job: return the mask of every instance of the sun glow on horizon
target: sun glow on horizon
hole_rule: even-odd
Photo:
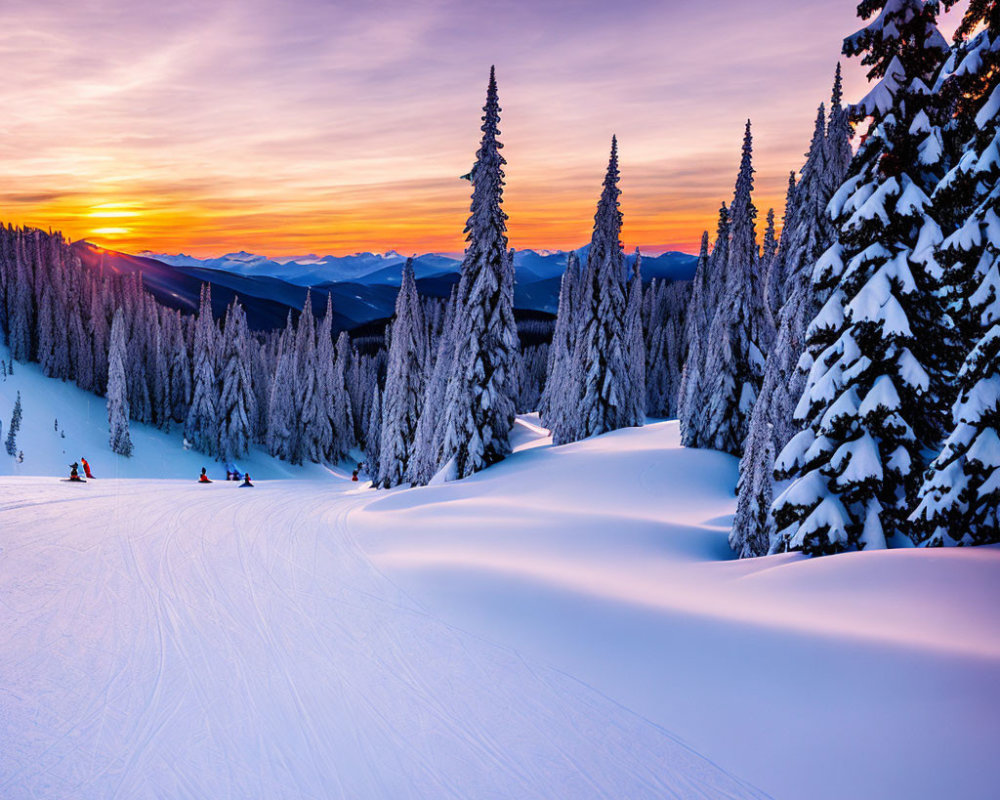
[[[844,62],[846,99],[856,99],[866,92],[863,67],[840,56],[841,38],[859,27],[853,3],[830,4],[824,0],[775,0],[764,17],[752,3],[694,4],[626,0],[614,15],[515,0],[481,26],[485,3],[382,4],[262,0],[217,4],[136,0],[110,27],[81,4],[13,3],[0,8],[1,29],[19,32],[0,47],[0,70],[19,77],[0,86],[0,103],[8,110],[0,137],[0,222],[62,231],[69,238],[105,237],[117,249],[212,256],[243,249],[277,255],[344,254],[362,251],[461,252],[469,209],[469,184],[458,179],[474,161],[489,64],[496,63],[507,180],[504,199],[511,247],[558,249],[576,248],[589,240],[613,129],[620,141],[625,241],[630,246],[697,252],[702,229],[714,232],[719,203],[731,201],[745,119],[753,118],[755,185],[759,238],[768,207],[780,218],[789,171],[801,168],[819,103],[828,99],[836,61]],[[596,42],[630,41],[605,59]],[[675,36],[680,31],[711,30],[712,37]],[[57,35],[58,47],[38,47]]]

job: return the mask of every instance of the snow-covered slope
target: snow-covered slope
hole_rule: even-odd
[[[0,458],[0,645],[0,798],[54,797],[633,798],[886,798],[991,797],[999,775],[992,752],[1000,734],[1000,691],[1000,548],[855,553],[812,561],[791,555],[735,563],[726,545],[737,462],[728,456],[678,447],[676,423],[658,423],[555,449],[531,416],[518,420],[516,455],[460,484],[376,492],[320,467],[293,468],[258,453],[244,465],[259,479],[256,489],[192,483],[204,457],[180,449],[180,436],[133,426],[134,460],[111,459],[101,401],[20,364],[0,389],[0,414],[6,427],[16,387],[23,393],[25,464]],[[102,478],[79,486],[59,482],[65,462],[85,454]],[[66,440],[52,429],[57,415]]]
[[[1000,774],[991,753],[1000,731],[1000,617],[1000,548],[863,552],[813,560],[795,554],[734,562],[727,544],[737,461],[723,454],[680,448],[675,421],[620,431],[559,449],[539,445],[460,484],[386,492],[350,514],[350,526],[379,568],[435,617],[514,648],[528,660],[565,671],[678,735],[691,746],[778,798],[987,798],[993,796]],[[519,429],[527,438],[531,420],[522,418]]]
[[[70,463],[86,458],[97,478],[197,478],[203,465],[214,479],[225,479],[225,468],[200,453],[183,449],[182,425],[168,433],[134,422],[129,426],[135,453],[129,459],[111,452],[108,441],[106,401],[71,384],[44,377],[38,364],[14,364],[14,374],[0,379],[0,441],[6,438],[17,393],[21,394],[23,420],[16,441],[17,450],[23,452],[23,462],[11,457],[0,446],[0,475],[68,477]],[[257,449],[238,464],[253,476],[267,479],[317,477],[330,477],[330,471],[317,465],[293,467]],[[0,345],[0,358],[10,364],[9,349]]]

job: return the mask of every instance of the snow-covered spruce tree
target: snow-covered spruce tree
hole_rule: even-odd
[[[642,317],[642,308],[643,290],[641,274],[641,255],[636,247],[631,279],[629,280],[624,329],[629,376],[627,385],[629,401],[632,405],[632,418],[636,420],[635,424],[643,424],[646,411],[646,353]]]
[[[828,148],[825,155],[826,169],[826,193],[831,197],[840,187],[847,172],[853,156],[850,141],[853,131],[848,110],[842,103],[843,96],[841,66],[839,62],[836,67],[834,83],[831,95],[831,103],[828,119],[826,143]]]
[[[921,545],[928,546],[986,544],[1000,542],[1000,324],[995,324],[987,332],[969,355],[959,373],[959,396],[953,410],[954,427],[940,454],[933,463],[920,491],[920,502],[912,516]]]
[[[786,283],[786,276],[782,273],[785,265],[783,256],[784,246],[784,234],[794,226],[796,211],[797,183],[796,174],[793,170],[789,176],[782,227],[782,238],[778,243],[778,248],[765,274],[765,298],[773,319],[776,321],[781,308],[787,299],[788,293]]]
[[[578,379],[577,411],[573,427],[553,439],[557,445],[625,427],[641,425],[643,420],[637,416],[631,388],[632,375],[625,329],[626,299],[625,289],[626,265],[620,237],[622,217],[619,207],[620,198],[617,141],[613,136],[609,163],[595,217],[594,230],[582,279],[583,289],[579,311],[573,369]]]
[[[685,333],[687,355],[682,375],[679,405],[679,422],[682,444],[687,447],[702,447],[706,426],[707,388],[705,365],[711,325],[718,307],[725,284],[728,258],[730,220],[729,211],[724,202],[720,208],[715,241],[710,256],[707,247],[708,235],[703,233],[701,256],[698,263]]]
[[[169,397],[170,393],[169,380],[169,372],[164,341],[165,330],[163,324],[158,324],[154,333],[153,352],[153,368],[151,386],[151,398],[154,420],[158,427],[167,428],[169,424],[170,412]]]
[[[764,277],[760,271],[754,224],[757,213],[751,198],[753,182],[751,127],[748,120],[745,132],[740,169],[730,210],[730,239],[724,293],[710,328],[705,364],[706,398],[704,426],[694,445],[740,455],[749,427],[749,418],[761,388],[765,359],[773,339],[773,325],[764,300]]]
[[[503,459],[510,450],[509,435],[514,423],[514,375],[516,351],[519,344],[513,312],[514,268],[507,248],[506,215],[502,209],[505,161],[500,153],[499,130],[500,109],[494,71],[491,67],[482,127],[483,137],[471,175],[473,190],[470,216],[466,228],[468,244],[463,261],[453,328],[454,352],[444,404],[444,430],[441,468],[451,461],[456,478],[465,477]]]
[[[266,443],[270,455],[292,462],[298,449],[296,444],[297,430],[297,416],[293,389],[294,385],[295,335],[292,323],[291,312],[289,312],[285,328],[281,335],[278,350],[275,373],[268,408],[267,438]]]
[[[192,401],[185,421],[184,436],[198,451],[214,456],[217,452],[219,428],[218,403],[218,393],[216,377],[216,326],[212,315],[210,285],[202,286],[199,312],[195,333]]]
[[[102,395],[106,392],[107,376],[107,358],[110,336],[105,299],[107,295],[107,285],[105,281],[99,282],[95,280],[91,288],[90,299],[90,309],[88,329],[90,334],[89,338],[92,345],[92,359],[94,368],[93,392]]]
[[[1000,53],[994,43],[1000,31],[1000,3],[971,3],[959,27],[956,46],[943,71],[948,75],[939,83],[943,97],[952,104],[951,137],[960,140],[958,163],[944,176],[933,196],[934,210],[946,218],[954,232],[944,240],[936,255],[946,271],[942,284],[960,346],[971,349],[957,377],[958,395],[952,410],[952,427],[942,450],[931,465],[919,493],[920,503],[911,517],[917,540],[924,546],[1000,543],[1000,279],[1000,99]],[[981,26],[982,30],[968,42],[962,40]]]
[[[336,462],[342,455],[335,452],[335,441],[337,434],[335,427],[338,421],[337,410],[335,406],[337,380],[335,347],[332,334],[333,308],[332,295],[328,291],[325,314],[316,326],[316,378],[318,398],[322,408],[323,428],[322,438],[326,443],[324,455],[325,460]]]
[[[120,307],[114,314],[111,331],[108,370],[107,409],[109,425],[109,443],[113,452],[128,457],[132,456],[133,446],[130,438],[128,392],[126,381],[125,361],[127,357],[125,337],[126,324],[123,312]]]
[[[346,331],[341,331],[336,343],[333,379],[329,404],[333,437],[330,454],[330,461],[338,461],[346,457],[348,452],[356,443],[354,413],[363,413],[360,409],[356,412],[347,389],[347,377],[352,365],[353,360],[350,339]]]
[[[827,138],[837,130],[826,124],[824,109],[820,106],[812,140],[797,188],[797,209],[783,235],[777,269],[784,273],[783,289],[788,296],[778,315],[778,334],[766,364],[760,397],[754,408],[740,466],[737,510],[729,543],[742,558],[765,555],[776,541],[774,521],[770,511],[774,493],[773,469],[775,458],[798,430],[793,413],[804,388],[808,357],[800,364],[805,348],[807,327],[819,311],[825,292],[812,288],[813,265],[835,239],[834,227],[826,211],[833,186],[845,176],[839,171],[847,167],[841,162],[829,162],[828,155],[832,148]]]
[[[759,269],[765,283],[765,291],[774,266],[779,244],[775,228],[775,214],[774,209],[770,208],[767,213],[764,234],[761,249]],[[780,306],[776,307],[768,303],[767,307],[772,316],[775,320]]]
[[[453,322],[457,300],[457,292],[453,290],[446,308],[433,368],[427,380],[422,408],[415,435],[414,451],[409,464],[408,480],[415,484],[425,484],[433,477],[436,467],[440,463],[443,434],[440,410],[443,403],[454,353]]]
[[[33,283],[33,276],[25,246],[24,236],[19,236],[15,249],[15,267],[13,284],[8,294],[9,340],[12,358],[22,362],[30,361],[32,355],[35,314],[32,289]]]
[[[189,357],[186,343],[183,336],[182,323],[179,312],[168,314],[170,332],[169,357],[168,363],[170,395],[169,399],[171,418],[176,422],[184,422],[191,402],[192,390],[192,377]]]
[[[316,353],[316,328],[312,308],[311,292],[307,290],[302,313],[299,318],[295,338],[295,403],[298,414],[297,420],[299,428],[297,440],[300,451],[293,455],[293,463],[301,463],[306,459],[319,463],[332,448],[332,430],[329,419],[328,406],[318,381],[319,377]]]
[[[576,333],[576,303],[578,295],[577,287],[580,280],[579,258],[575,252],[570,252],[567,257],[567,264],[561,280],[557,316],[550,347],[547,374],[539,409],[540,422],[554,433],[566,426],[568,417],[573,414],[578,390],[572,385],[575,377],[572,370]]]
[[[709,254],[709,235],[706,230],[702,235],[699,256],[692,284],[692,293],[684,330],[683,341],[685,353],[678,398],[678,419],[682,443],[686,446],[692,446],[702,399],[701,393],[702,373],[704,366],[704,344],[710,323],[708,303],[710,290],[708,285],[711,260]],[[728,225],[728,210],[725,210],[726,218]]]
[[[364,452],[368,474],[372,476],[378,475],[381,468],[380,456],[382,413],[382,392],[377,383],[372,386],[372,397],[366,429]]]
[[[16,436],[20,429],[22,417],[22,407],[20,391],[18,391],[13,409],[10,423],[8,427],[8,434],[5,441],[5,445],[8,455],[13,456],[17,454]]]
[[[255,438],[254,426],[257,418],[256,397],[252,384],[249,350],[250,344],[246,318],[238,299],[234,298],[227,311],[224,329],[221,368],[222,387],[219,400],[219,438],[218,451],[223,460],[232,461],[245,455]]]
[[[926,144],[935,142],[935,132],[924,110],[930,99],[928,84],[941,62],[946,44],[935,26],[936,7],[917,0],[872,1],[858,6],[863,15],[882,11],[869,26],[845,40],[846,55],[864,54],[863,63],[871,66],[870,77],[881,79],[855,109],[856,117],[872,117],[872,130],[852,162],[846,180],[828,207],[837,224],[838,240],[815,264],[814,285],[829,297],[808,331],[809,376],[795,415],[804,427],[783,450],[777,462],[777,477],[793,479],[772,506],[779,537],[775,549],[798,549],[814,555],[850,549],[907,545],[910,527],[905,520],[913,506],[926,453],[939,438],[941,398],[933,385],[927,352],[943,337],[931,326],[943,316],[930,289],[931,252],[942,233],[928,213],[930,202],[923,188],[933,184],[935,164]]]
[[[77,385],[86,391],[95,392],[95,379],[92,347],[86,332],[79,298],[75,298],[72,303],[68,325],[68,336],[70,349],[69,356],[73,371],[73,377]]]
[[[404,266],[392,324],[392,337],[389,350],[386,381],[382,411],[379,453],[379,469],[374,482],[379,488],[390,488],[404,482],[408,475],[424,393],[424,363],[427,349],[425,324],[414,278],[412,258],[408,258]]]

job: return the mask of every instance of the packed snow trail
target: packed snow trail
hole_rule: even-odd
[[[3,798],[484,798],[739,798],[764,796],[680,743],[666,732],[564,673],[524,661],[517,653],[450,626],[412,601],[370,563],[345,529],[345,516],[372,494],[317,482],[262,483],[249,493],[223,481],[207,486],[175,481],[97,481],[73,487],[46,478],[6,478],[0,481],[0,792]]]

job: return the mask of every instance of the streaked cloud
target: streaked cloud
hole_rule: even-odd
[[[854,2],[780,0],[770,3],[669,1],[484,3],[479,0],[350,3],[326,0],[174,0],[39,0],[0,5],[0,134],[0,219],[61,228],[73,238],[90,237],[116,247],[214,253],[243,247],[273,254],[398,248],[403,251],[460,250],[470,187],[457,179],[473,162],[488,67],[495,62],[501,91],[511,236],[514,246],[572,246],[588,237],[612,131],[621,139],[626,243],[693,249],[704,227],[712,228],[718,203],[731,195],[745,118],[754,118],[758,206],[781,206],[788,172],[800,166],[818,103],[826,99],[842,37],[855,28]],[[848,70],[848,96],[860,95],[864,77],[854,68]]]

